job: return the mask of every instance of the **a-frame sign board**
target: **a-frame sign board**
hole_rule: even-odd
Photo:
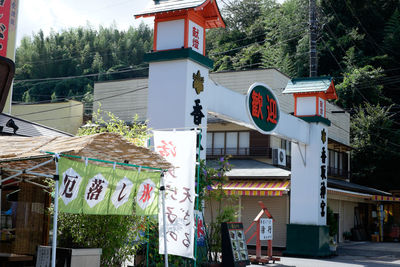
[[[246,242],[247,245],[256,235],[256,257],[252,256],[249,258],[250,262],[258,264],[261,263],[269,263],[271,260],[274,264],[275,262],[276,261],[280,261],[280,258],[272,256],[272,238],[268,239],[268,243],[267,256],[262,256],[261,253],[261,238],[260,236],[262,231],[261,220],[263,215],[266,215],[268,219],[274,220],[272,216],[268,210],[264,205],[262,201],[258,201],[259,206],[260,204],[261,210],[259,213],[255,218],[252,223],[245,232],[246,235],[250,230],[251,230],[254,225],[256,225],[256,230]],[[272,231],[271,234],[272,236]]]

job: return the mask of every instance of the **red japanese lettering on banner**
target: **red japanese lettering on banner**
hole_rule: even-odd
[[[10,12],[11,0],[0,0],[0,56],[6,57],[8,55],[7,54],[8,31],[10,18]]]
[[[171,154],[174,158],[176,155],[176,147],[172,142],[172,141],[167,142],[164,140],[161,141],[162,145],[158,146],[157,145],[158,152],[161,156],[165,157],[169,157]]]
[[[274,124],[277,124],[277,119],[276,121],[277,116],[277,112],[276,101],[272,98],[270,98],[267,94],[267,104],[268,102],[267,111],[268,111],[267,122],[270,122]]]
[[[256,93],[254,90],[251,95],[252,99],[252,116],[257,118],[260,119],[260,115],[263,120],[262,107],[263,98],[260,93]]]
[[[199,49],[199,42],[200,44],[199,39],[200,39],[199,34],[199,29],[195,27],[193,27],[192,30],[192,37],[193,35],[192,43],[192,47],[197,48],[195,49]]]
[[[150,184],[145,184],[144,187],[143,193],[140,199],[138,200],[141,201],[144,203],[150,200],[151,196],[150,193],[152,192],[153,188]]]
[[[324,105],[323,101],[320,100],[319,102],[320,104],[319,103],[320,109],[319,113],[322,117],[324,114]]]
[[[203,224],[203,220],[199,218],[197,224],[197,237],[199,238],[205,236],[204,228]]]

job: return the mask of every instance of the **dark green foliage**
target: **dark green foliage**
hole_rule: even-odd
[[[205,202],[205,208],[209,214],[209,219],[206,218],[206,222],[207,232],[206,231],[208,250],[208,260],[211,262],[218,262],[220,259],[220,253],[222,252],[221,241],[221,223],[235,221],[236,215],[238,208],[235,202],[236,198],[232,195],[228,199],[222,187],[222,185],[229,180],[226,174],[232,167],[228,161],[229,157],[221,157],[217,162],[209,161],[209,165],[205,165],[204,161],[200,161],[200,183],[199,198],[201,203]]]
[[[355,68],[348,72],[344,74],[343,82],[337,85],[336,88],[338,96],[336,103],[343,107],[350,108],[357,107],[364,104],[366,102],[375,105],[379,103],[383,104],[391,102],[383,94],[383,87],[380,83],[380,81],[384,76],[381,69],[376,69],[369,65],[367,65],[361,68]]]
[[[353,180],[358,183],[371,186],[385,190],[390,190],[396,188],[400,188],[400,183],[398,177],[397,163],[400,161],[400,131],[394,127],[393,114],[391,114],[391,107],[386,108],[376,105],[365,104],[365,106],[358,108],[355,116],[353,117],[351,125],[351,138],[354,149],[352,153],[352,158]]]
[[[308,63],[307,53],[308,49],[303,49],[305,40],[308,46],[307,31],[307,11],[308,1],[304,0],[289,0],[281,5],[272,0],[236,0],[229,3],[222,11],[227,27],[226,29],[214,29],[207,32],[207,48],[208,54],[215,62],[214,71],[231,70],[235,70],[276,67],[287,74],[297,76],[298,73],[305,74],[308,70]]]
[[[339,223],[337,219],[335,217],[333,212],[329,206],[327,208],[327,224],[329,227],[329,236],[332,237],[336,236],[338,232],[339,228]]]
[[[139,262],[137,262],[135,266],[142,267],[150,266],[151,267],[164,267],[164,254],[159,254],[159,227],[157,218],[146,218],[145,230],[146,232],[145,237],[146,243],[142,244],[139,250],[136,254],[136,256],[140,256],[143,260]],[[174,267],[180,267],[182,266],[187,267],[191,267],[195,266],[193,259],[172,255],[168,255],[168,260],[169,266]],[[150,244],[147,246],[147,242]],[[200,267],[200,264],[196,265]]]
[[[135,253],[139,244],[135,241],[139,234],[141,227],[142,221],[141,217],[131,216],[109,215],[105,216],[99,215],[89,215],[75,214],[59,213],[59,222],[61,222],[58,229],[59,233],[59,246],[63,247],[78,248],[102,248],[101,266],[119,266],[126,258]]]

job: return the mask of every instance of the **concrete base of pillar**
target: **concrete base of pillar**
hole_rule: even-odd
[[[322,257],[331,256],[332,254],[329,247],[329,227],[327,226],[312,225],[294,224],[287,224],[287,235],[286,250],[283,254],[287,255],[313,257]]]

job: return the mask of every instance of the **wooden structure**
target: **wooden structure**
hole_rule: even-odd
[[[270,214],[268,210],[264,205],[262,201],[258,202],[261,208],[261,210],[257,216],[255,218],[252,223],[245,232],[246,235],[255,224],[256,226],[256,230],[246,242],[248,244],[256,235],[256,256],[249,256],[250,262],[259,264],[260,263],[266,263],[268,264],[271,260],[274,264],[275,262],[276,261],[280,261],[280,258],[271,256],[273,255],[272,246],[272,240],[268,240],[268,245],[267,256],[262,256],[261,253],[260,227],[260,220],[263,215],[266,215],[268,218],[273,219],[272,215]]]
[[[1,229],[0,256],[0,263],[3,256],[13,260],[19,258],[13,254],[26,255],[35,255],[37,245],[48,245],[50,217],[46,211],[50,205],[51,201],[50,195],[51,189],[41,176],[52,178],[56,171],[56,165],[52,159],[55,156],[44,153],[45,151],[87,158],[99,158],[103,160],[129,163],[133,165],[167,169],[173,167],[159,155],[146,148],[136,146],[118,134],[108,133],[103,133],[94,135],[75,137],[47,137],[43,136],[37,137],[0,137],[0,182],[0,193],[2,193],[2,211],[12,209],[11,204],[7,202],[6,195],[17,191],[19,195],[12,201],[18,203],[12,213],[12,222],[5,225],[7,229]],[[4,212],[1,216],[3,220],[7,222]],[[107,163],[95,162],[93,164],[104,165]],[[119,168],[133,168],[125,166],[119,166]],[[25,261],[27,257],[18,257]]]

